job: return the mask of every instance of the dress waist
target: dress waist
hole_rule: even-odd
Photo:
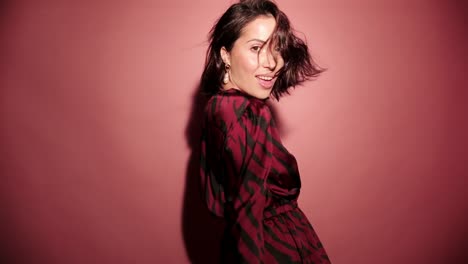
[[[295,209],[298,207],[297,202],[298,201],[293,200],[291,201],[289,201],[286,203],[281,204],[269,207],[267,207],[264,211],[264,220],[281,214]]]

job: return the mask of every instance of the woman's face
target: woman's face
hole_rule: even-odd
[[[259,16],[244,27],[240,36],[235,42],[231,51],[227,51],[224,46],[221,50],[221,56],[225,64],[230,64],[229,77],[229,82],[222,88],[227,89],[233,88],[240,90],[250,95],[260,99],[264,99],[269,97],[276,79],[276,74],[284,65],[284,61],[274,45],[270,47],[268,38],[270,37],[276,26],[276,20],[271,16]]]

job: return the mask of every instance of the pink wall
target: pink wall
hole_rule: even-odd
[[[193,98],[204,60],[206,34],[215,20],[229,5],[227,1],[205,0],[201,1],[134,1],[66,3],[14,1],[4,1],[0,9],[0,163],[1,173],[0,196],[1,263],[126,263],[206,263],[216,249],[214,245],[219,224],[204,211],[196,193],[196,167],[190,147],[195,145],[199,113]],[[427,263],[461,263],[468,260],[467,145],[467,53],[466,7],[451,1],[365,1],[293,1],[277,0],[297,29],[305,34],[319,63],[329,69],[317,82],[308,83],[274,105],[281,123],[285,144],[298,159],[303,182],[300,204],[319,234],[333,262],[346,264]]]

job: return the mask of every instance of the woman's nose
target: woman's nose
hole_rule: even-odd
[[[275,58],[272,53],[269,47],[265,47],[265,48],[261,50],[260,58],[260,62],[262,67],[267,68],[271,70],[274,70],[276,66],[276,62]]]

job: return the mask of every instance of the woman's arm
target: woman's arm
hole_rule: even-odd
[[[233,263],[261,263],[264,255],[263,220],[263,214],[266,202],[266,178],[270,167],[272,156],[271,152],[272,144],[270,130],[271,114],[267,105],[259,102],[254,102],[247,106],[241,116],[230,127],[226,134],[224,150],[222,157],[225,178],[224,187],[226,203],[224,207],[224,214],[227,221],[227,239],[224,250],[226,260]]]

